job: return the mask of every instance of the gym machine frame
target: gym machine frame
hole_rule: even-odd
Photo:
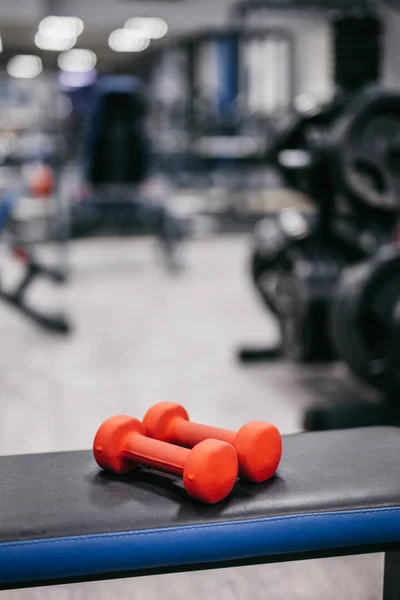
[[[44,278],[56,284],[61,284],[65,283],[67,276],[66,271],[60,268],[55,268],[47,266],[37,260],[32,250],[28,248],[24,242],[20,240],[14,235],[8,232],[4,232],[8,220],[11,215],[16,199],[15,192],[3,200],[0,210],[0,229],[5,233],[6,241],[7,246],[10,248],[12,255],[24,265],[24,273],[14,289],[7,290],[0,284],[0,299],[27,317],[33,322],[45,329],[52,332],[60,334],[70,334],[71,326],[66,316],[62,314],[47,314],[32,307],[26,302],[26,294],[33,283],[40,278]]]

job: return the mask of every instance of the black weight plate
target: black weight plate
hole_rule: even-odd
[[[251,275],[257,291],[268,309],[275,313],[276,311],[273,300],[276,276],[276,270],[280,259],[281,253],[289,245],[289,240],[282,230],[277,218],[268,218],[268,217],[257,223],[254,233],[254,246],[251,257]]]
[[[252,279],[255,285],[256,289],[267,308],[275,314],[277,312],[273,301],[274,295],[274,290],[276,286],[276,273],[274,267],[276,267],[275,261],[267,262],[264,256],[260,255],[257,250],[253,252],[251,259],[251,269]]]
[[[285,210],[273,218],[267,217],[257,224],[254,234],[254,246],[251,258],[251,273],[253,281],[265,304],[273,313],[277,313],[274,299],[277,282],[277,276],[280,271],[281,263],[288,248],[296,241],[307,237],[314,228],[316,223],[314,215],[304,215],[293,210]]]
[[[334,357],[333,347],[330,338],[328,305],[332,294],[332,290],[342,268],[341,258],[333,249],[328,247],[316,238],[310,237],[296,243],[287,252],[287,262],[284,266],[278,280],[276,292],[276,307],[280,321],[284,353],[293,360],[302,362],[330,360]]]
[[[268,218],[260,222],[255,231],[255,246],[252,257],[252,276],[257,289],[267,307],[278,319],[281,331],[284,354],[295,361],[328,360],[334,356],[333,346],[330,337],[328,305],[332,296],[332,290],[343,267],[348,262],[337,248],[326,240],[320,239],[318,229],[318,220],[315,215],[302,215],[293,210],[283,212],[274,219]]]
[[[321,160],[324,156],[327,145],[329,129],[333,121],[343,110],[345,99],[339,95],[327,104],[319,105],[313,104],[311,99],[307,100],[300,96],[297,100],[300,106],[296,109],[291,108],[287,113],[273,119],[272,126],[272,159],[276,164],[288,185],[307,194],[313,195],[313,181],[315,171],[319,169]],[[302,102],[305,104],[304,108],[300,107]]]
[[[372,210],[391,214],[400,210],[400,133],[400,93],[371,89],[356,97],[349,105],[333,128],[331,134],[332,162],[333,174],[341,189],[352,201]]]
[[[350,267],[343,272],[336,290],[332,311],[331,323],[332,335],[339,357],[346,361],[352,370],[361,378],[371,383],[375,375],[367,349],[358,336],[358,330],[356,326],[358,315],[361,289],[367,279],[369,270],[367,265],[364,264],[356,266]]]
[[[339,354],[359,377],[378,388],[385,389],[387,382],[387,341],[393,326],[392,321],[395,307],[400,295],[400,251],[393,246],[381,250],[375,258],[345,270],[336,289],[336,295],[332,306],[331,323],[332,335]]]
[[[306,109],[290,107],[284,114],[276,115],[272,123],[271,127],[273,139],[273,149],[276,154],[283,150],[307,149],[308,132],[315,131],[325,132],[332,122],[343,111],[345,100],[344,96],[337,95],[333,100],[326,104],[314,104],[311,98],[305,101]]]
[[[311,323],[309,318],[311,307],[309,299],[309,292],[306,278],[300,278],[296,277],[292,263],[285,270],[278,275],[277,287],[276,291],[277,295],[276,305],[279,317],[283,349],[284,355],[295,361],[302,362],[308,361],[312,351],[312,343],[313,335]]]
[[[282,341],[284,355],[296,362],[308,363],[309,362],[323,362],[331,360],[335,357],[327,326],[328,320],[325,308],[321,305],[317,306],[312,306],[307,310],[299,311],[292,315],[286,315],[280,320]]]

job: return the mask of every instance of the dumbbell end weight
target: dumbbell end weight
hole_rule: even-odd
[[[143,419],[143,423],[149,436],[155,439],[161,440],[172,443],[179,443],[176,439],[176,423],[185,422],[189,421],[189,416],[184,407],[178,404],[170,402],[160,402],[149,408]],[[200,441],[205,438],[201,438]],[[182,445],[187,445],[183,443]]]
[[[93,445],[93,451],[94,457],[97,463],[102,469],[119,474],[123,474],[132,470],[136,465],[130,459],[125,457],[121,451],[124,440],[134,431],[138,428],[136,419],[123,415],[119,415],[110,418],[102,423],[96,434]],[[146,435],[144,426],[140,424],[141,434]]]
[[[232,490],[236,482],[238,473],[238,458],[235,450],[230,444],[212,439],[207,439],[196,445],[190,452],[184,468],[183,479],[185,489],[190,496],[203,502],[210,504],[216,503],[226,498]]]
[[[271,478],[277,470],[282,456],[282,440],[280,432],[274,425],[257,421],[253,421],[241,427],[234,439],[234,444],[238,457],[240,468],[240,477],[245,480],[256,483],[261,483]]]

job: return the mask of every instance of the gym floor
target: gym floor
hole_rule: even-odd
[[[55,338],[37,329],[6,307],[0,305],[0,329],[3,341],[0,362],[2,386],[0,433],[0,454],[9,454],[81,449],[90,447],[94,433],[102,420],[116,413],[126,413],[141,417],[150,404],[163,400],[183,402],[196,420],[236,429],[244,422],[253,419],[268,420],[276,424],[284,434],[301,431],[304,409],[318,401],[329,402],[329,398],[351,394],[351,383],[343,380],[340,366],[325,368],[304,368],[282,363],[241,366],[235,361],[235,351],[244,343],[274,344],[278,336],[274,323],[268,320],[253,292],[246,270],[249,246],[247,236],[228,235],[191,242],[187,249],[187,270],[176,277],[167,273],[160,262],[153,241],[146,239],[97,239],[74,243],[71,252],[72,279],[67,287],[56,290],[44,284],[36,288],[32,300],[47,306],[66,308],[75,324],[74,335],[66,339]],[[200,598],[280,600],[287,598],[298,600],[376,600],[381,592],[383,561],[380,555],[364,556],[102,582],[47,588],[0,592],[0,599],[87,599],[146,597],[158,600]]]

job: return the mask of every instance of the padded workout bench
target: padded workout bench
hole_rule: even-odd
[[[169,476],[143,470],[121,477],[100,472],[90,451],[4,457],[0,458],[0,589],[148,574],[374,552],[386,552],[384,600],[400,600],[400,428],[369,428],[354,430],[301,434],[284,437],[283,458],[278,474],[271,481],[258,485],[239,483],[230,497],[220,504],[211,506],[192,501],[184,492],[181,481]]]

